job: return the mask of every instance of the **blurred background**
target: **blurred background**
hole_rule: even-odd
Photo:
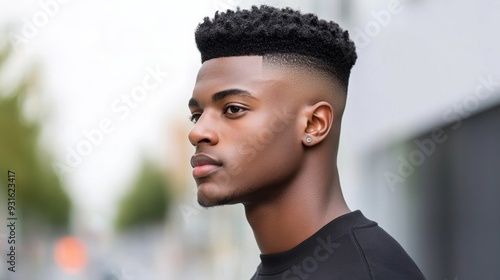
[[[189,159],[194,150],[186,138],[191,125],[187,105],[201,60],[192,35],[198,23],[218,10],[262,4],[296,8],[337,22],[349,31],[357,46],[359,58],[352,72],[339,156],[341,181],[350,209],[361,209],[368,218],[375,220],[401,243],[429,279],[500,279],[500,37],[498,33],[500,6],[499,1],[353,0],[266,1],[231,0],[159,1],[1,0],[0,5],[0,175],[0,242],[1,246],[0,279],[82,279],[117,280],[150,279],[250,279],[259,263],[259,252],[240,205],[205,210],[197,206]],[[8,271],[9,236],[7,199],[8,169],[16,173],[16,273]]]

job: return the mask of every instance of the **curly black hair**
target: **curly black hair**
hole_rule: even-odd
[[[299,61],[310,67],[327,71],[335,77],[347,88],[350,72],[357,58],[354,42],[349,37],[348,31],[344,31],[337,23],[320,19],[314,14],[309,13],[303,14],[290,8],[279,9],[274,7],[263,5],[259,7],[255,6],[248,10],[229,10],[220,13],[217,11],[213,19],[205,18],[203,22],[199,24],[195,32],[195,40],[201,55],[202,63],[207,60],[220,57],[253,55],[274,56],[286,60],[292,58],[295,62]]]

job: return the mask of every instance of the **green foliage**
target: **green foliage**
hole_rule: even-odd
[[[168,210],[168,206],[172,200],[170,192],[168,190],[168,184],[162,172],[155,166],[151,163],[146,161],[143,165],[142,169],[135,181],[130,190],[125,196],[120,203],[117,221],[116,225],[118,230],[122,231],[145,225],[164,222]]]
[[[50,157],[41,148],[38,140],[42,121],[30,122],[24,117],[22,109],[26,98],[36,90],[37,80],[34,75],[27,73],[12,90],[0,86],[0,186],[5,194],[7,187],[7,170],[13,170],[16,175],[16,213],[25,220],[36,219],[38,223],[46,222],[55,226],[66,227],[69,221],[70,201],[67,195],[63,190],[61,182],[54,171],[50,167]],[[0,49],[0,76],[6,73],[6,65],[11,54],[9,47]]]

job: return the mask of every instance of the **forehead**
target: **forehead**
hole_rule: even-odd
[[[300,67],[292,67],[267,61],[261,56],[235,56],[233,57],[224,57],[211,59],[204,62],[199,70],[193,92],[192,97],[198,104],[207,104],[211,98],[212,95],[218,92],[231,89],[240,89],[249,92],[255,97],[261,100],[276,102],[291,102],[295,101],[303,103],[310,99],[318,100],[324,99],[322,95],[325,91],[325,86],[330,87],[331,83],[325,83],[324,78],[310,70],[306,70]]]
[[[238,56],[236,57],[222,57],[209,60],[203,63],[199,71],[197,76],[195,90],[200,87],[215,86],[218,84],[226,86],[237,85],[244,85],[254,81],[258,81],[263,80],[264,76],[263,59],[261,56]]]
[[[202,65],[198,73],[191,100],[195,101],[199,104],[206,104],[211,103],[212,96],[216,93],[223,91],[234,89],[242,90],[248,92],[258,100],[267,101],[274,99],[282,95],[283,89],[286,83],[284,78],[286,75],[282,70],[271,67],[265,63],[262,56],[236,56],[232,57],[224,57],[207,60]],[[266,94],[270,92],[274,94]]]

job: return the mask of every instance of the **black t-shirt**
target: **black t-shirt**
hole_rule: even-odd
[[[346,279],[361,280],[368,279],[372,280],[379,279],[388,280],[393,279],[402,280],[425,279],[418,267],[399,244],[375,222],[369,220],[358,210],[334,219],[313,235],[295,247],[285,252],[275,254],[261,255],[261,263],[251,280],[329,280]]]

